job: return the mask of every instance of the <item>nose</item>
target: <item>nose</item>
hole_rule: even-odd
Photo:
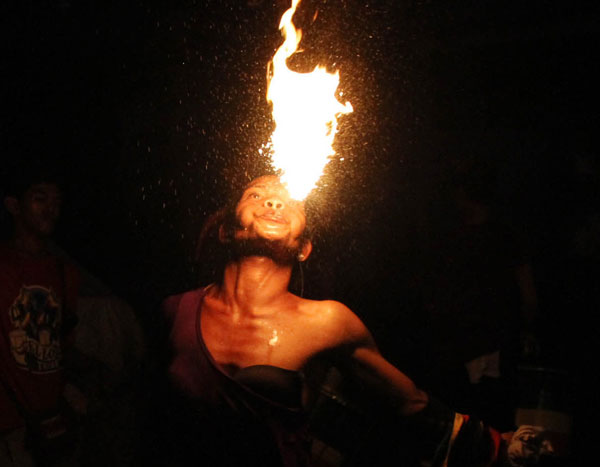
[[[275,197],[268,197],[264,202],[264,206],[271,209],[279,210],[284,208],[284,203],[279,198]]]
[[[46,212],[50,215],[57,217],[60,213],[61,208],[61,204],[60,201],[59,201],[52,200],[47,203],[46,208]]]

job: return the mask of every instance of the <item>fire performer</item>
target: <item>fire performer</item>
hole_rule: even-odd
[[[313,301],[294,295],[288,289],[294,263],[306,261],[313,247],[306,233],[306,217],[303,203],[293,200],[277,176],[263,176],[250,183],[215,225],[219,240],[229,251],[229,258],[220,281],[205,287],[167,298],[162,307],[171,326],[169,340],[172,353],[169,365],[170,380],[185,402],[183,410],[170,409],[179,417],[193,413],[196,421],[187,425],[190,447],[206,465],[312,465],[303,435],[304,416],[315,396],[310,381],[320,364],[333,362],[342,372],[358,376],[388,411],[393,411],[404,431],[398,438],[419,446],[421,458],[430,465],[467,466],[495,465],[505,453],[511,433],[501,434],[472,417],[456,413],[418,388],[409,378],[382,357],[370,333],[356,315],[343,304],[333,300]],[[171,454],[184,456],[184,449],[178,449]]]

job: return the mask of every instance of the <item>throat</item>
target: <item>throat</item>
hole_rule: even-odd
[[[247,258],[255,257],[268,259],[282,266],[293,264],[298,252],[297,249],[293,249],[286,246],[285,242],[262,238],[252,238],[239,241],[235,244],[235,256],[236,260],[241,261]]]
[[[265,258],[259,257],[250,257],[238,262],[231,263],[226,267],[222,291],[225,302],[235,310],[253,315],[261,315],[268,314],[270,310],[279,307],[288,294],[288,286],[291,275],[291,267],[283,267]]]
[[[46,241],[35,236],[28,236],[22,235],[15,237],[12,243],[14,250],[25,256],[34,258],[39,257],[45,256],[48,254]]]

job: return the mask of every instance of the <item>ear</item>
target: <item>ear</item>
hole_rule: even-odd
[[[3,201],[4,206],[5,208],[13,217],[18,215],[20,211],[19,206],[19,202],[17,198],[13,196],[6,196]]]
[[[307,260],[310,255],[312,251],[312,242],[308,239],[304,241],[302,246],[298,255],[298,261],[302,262]]]
[[[231,239],[230,239],[228,235],[225,227],[223,223],[219,226],[218,235],[219,241],[224,244],[229,243]]]

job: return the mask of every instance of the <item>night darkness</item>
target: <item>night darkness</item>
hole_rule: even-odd
[[[341,87],[355,112],[342,119],[336,148],[344,161],[331,163],[316,196],[317,252],[305,271],[307,296],[338,298],[364,319],[396,363],[409,365],[402,352],[411,347],[410,325],[418,320],[418,300],[411,287],[445,221],[446,187],[453,174],[476,166],[492,173],[498,213],[527,237],[539,295],[548,360],[573,370],[581,400],[592,394],[581,354],[593,353],[591,321],[598,307],[600,166],[596,133],[598,125],[595,65],[599,40],[595,7],[568,1],[515,1],[303,0],[294,21],[304,31],[303,52],[292,60],[293,68],[309,71],[318,63],[340,71]],[[11,2],[3,7],[2,161],[33,154],[54,160],[67,177],[64,215],[56,238],[58,245],[135,307],[143,323],[151,328],[159,301],[167,295],[196,286],[199,269],[192,262],[197,235],[205,218],[225,201],[234,186],[265,169],[256,152],[273,128],[266,99],[266,66],[281,41],[277,22],[289,4],[284,0],[156,2],[152,1],[110,2],[56,0],[44,2]]]

